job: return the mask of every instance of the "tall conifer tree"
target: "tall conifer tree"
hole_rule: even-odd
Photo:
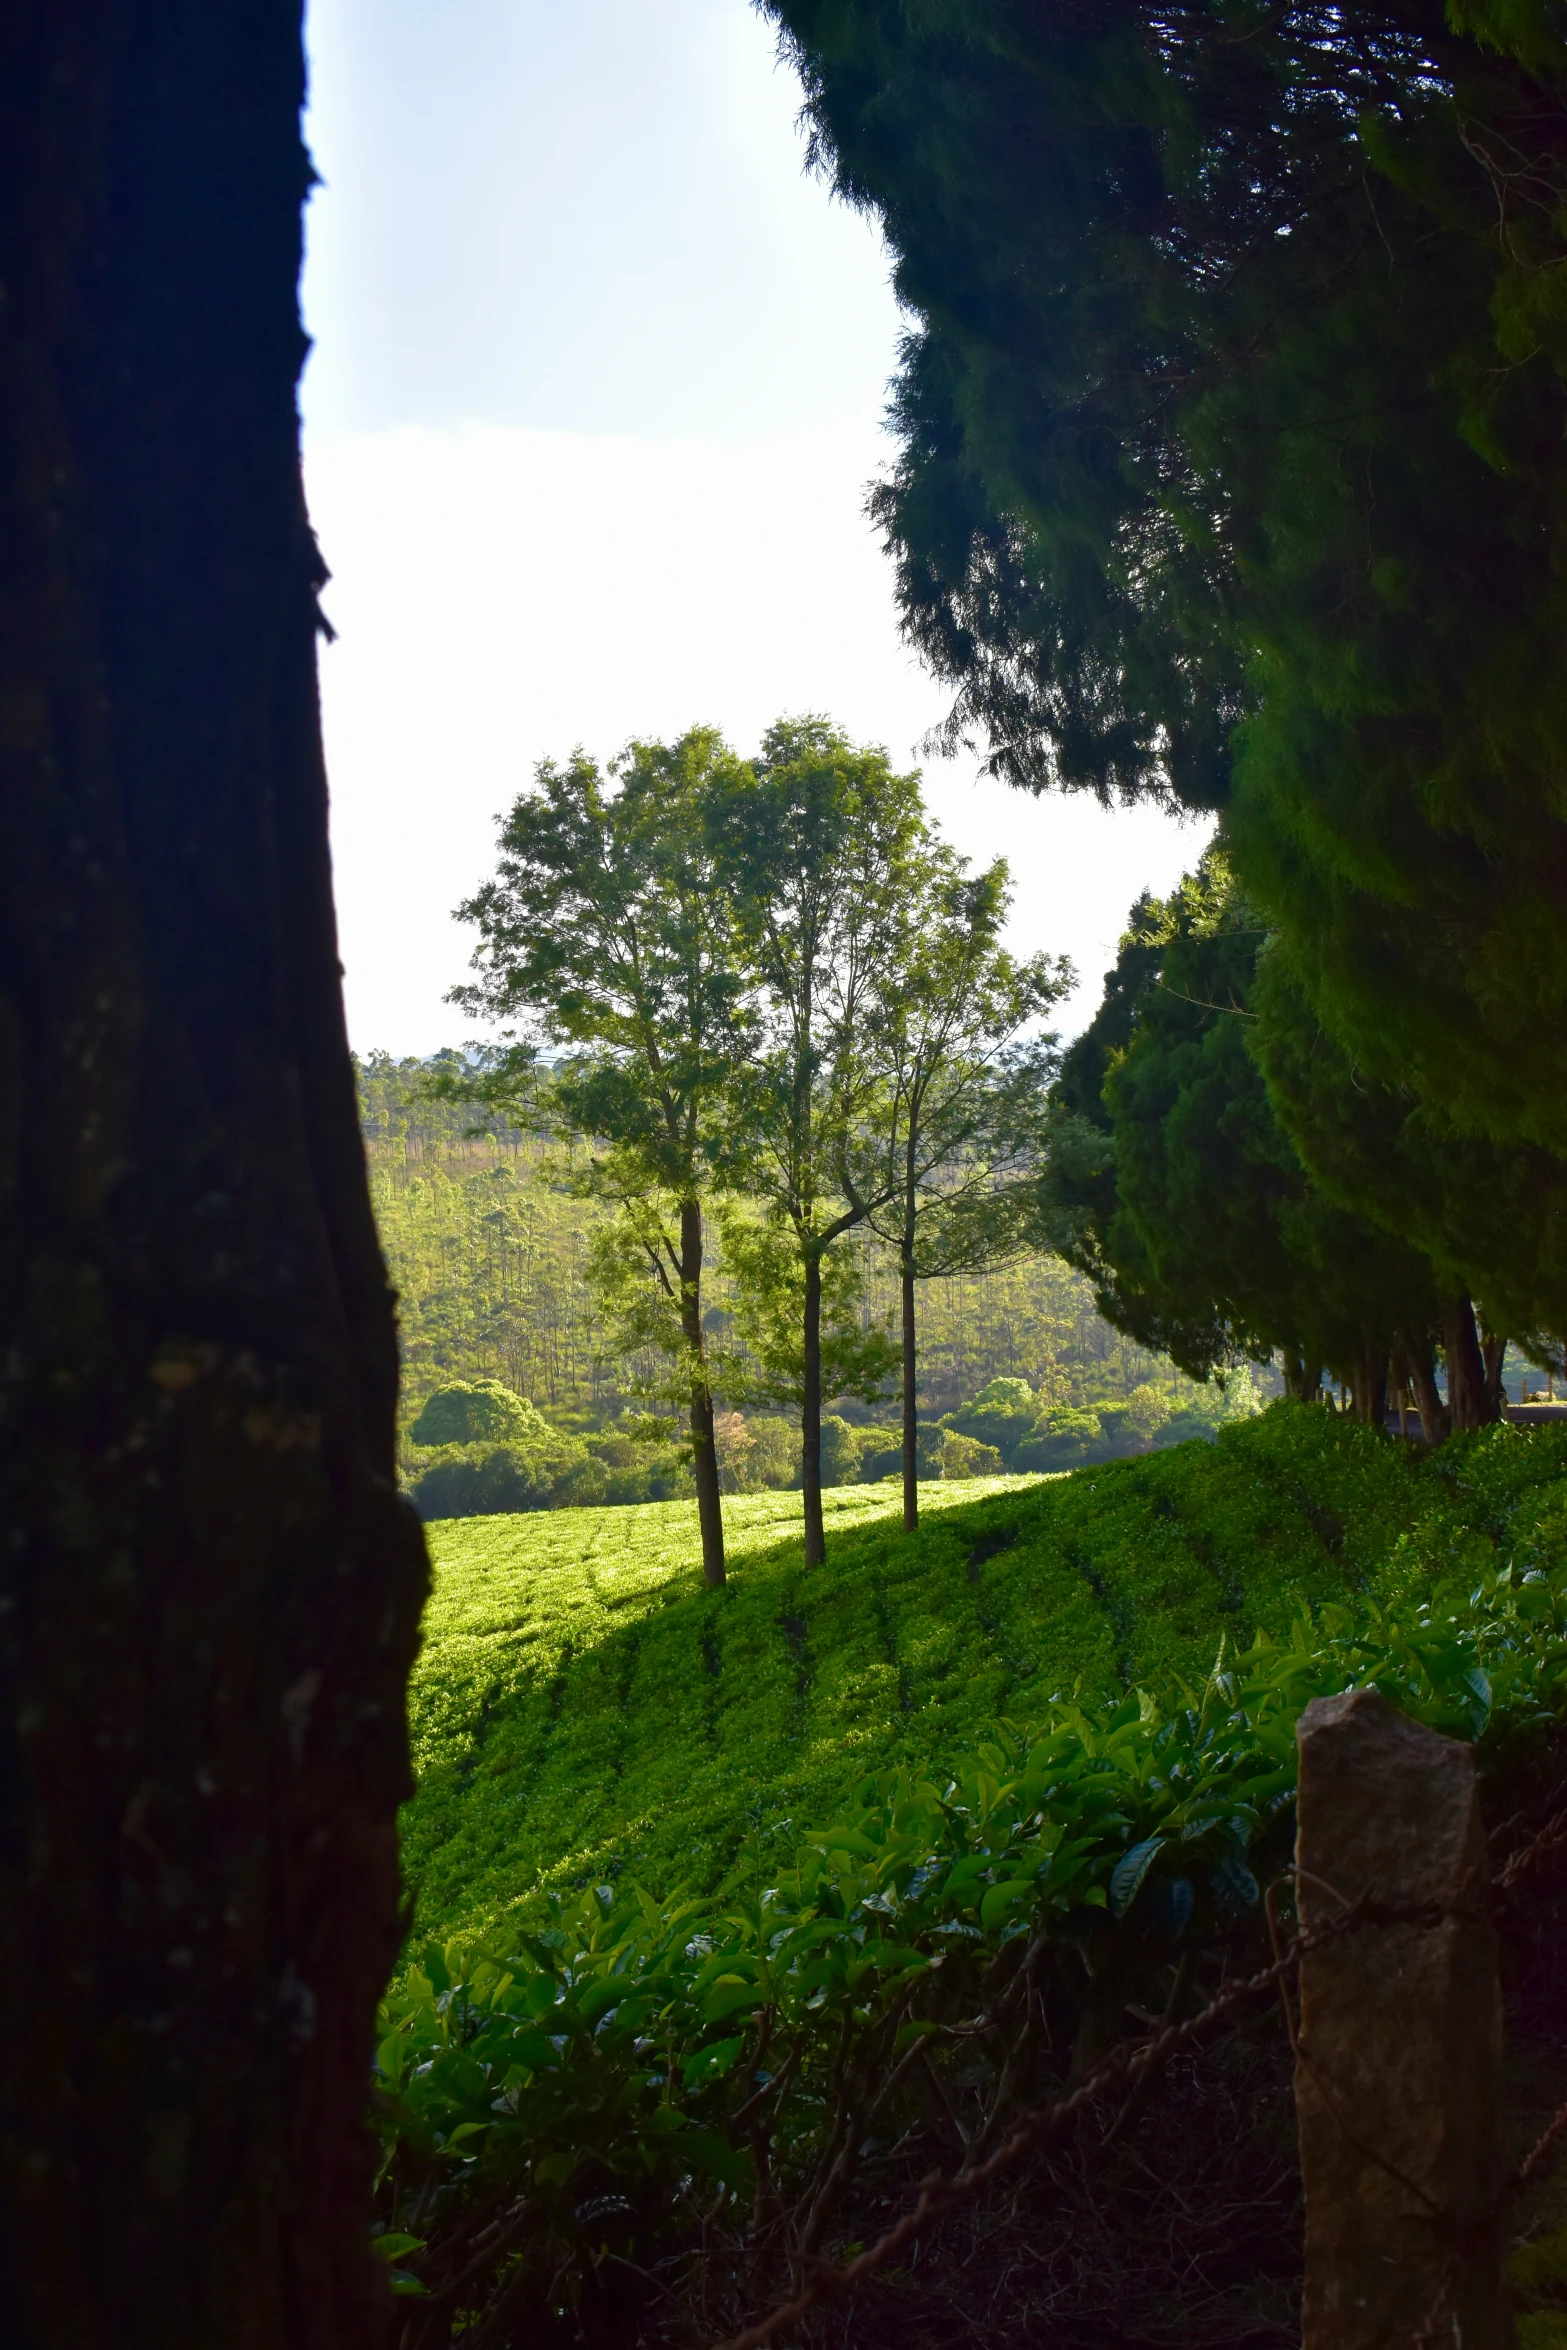
[[[1415,1094],[1457,1131],[1566,1156],[1564,907],[1567,575],[1558,552],[1567,520],[1567,32],[1555,9],[1417,0],[1414,5],[1047,5],[1007,0],[768,0],[802,72],[819,161],[884,223],[914,327],[896,394],[901,461],[876,496],[910,636],[957,691],[952,727],[1019,786],[1169,797],[1216,810],[1250,898],[1282,936],[1316,1019],[1360,1069]]]

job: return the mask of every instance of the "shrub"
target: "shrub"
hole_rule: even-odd
[[[1105,1433],[1118,1448],[1144,1451],[1150,1449],[1156,1437],[1172,1416],[1169,1399],[1150,1384],[1144,1383],[1133,1389],[1121,1405],[1101,1405],[1099,1417]]]
[[[941,1474],[946,1479],[964,1479],[1001,1474],[1003,1469],[1003,1456],[996,1447],[955,1431],[946,1431],[947,1441],[942,1453]]]
[[[533,1404],[495,1379],[449,1383],[428,1396],[410,1431],[411,1442],[424,1448],[506,1442],[532,1447],[558,1442],[557,1435]]]
[[[605,1469],[618,1471],[646,1467],[648,1460],[647,1443],[623,1431],[610,1430],[589,1434],[585,1439],[589,1452]]]
[[[858,1482],[861,1451],[858,1432],[840,1416],[828,1413],[821,1419],[821,1480],[824,1487],[851,1485]]]
[[[825,1486],[845,1486],[875,1480],[886,1473],[885,1464],[889,1432],[883,1425],[854,1425],[835,1413],[822,1415],[822,1481]],[[892,1457],[895,1466],[901,1459],[901,1452],[895,1450]],[[796,1466],[795,1482],[799,1482],[799,1470]]]
[[[715,1416],[715,1443],[723,1492],[732,1495],[799,1486],[801,1475],[801,1444],[798,1428],[783,1416],[764,1414],[748,1418],[737,1410]]]
[[[1193,1441],[1214,1442],[1222,1423],[1216,1411],[1205,1410],[1201,1405],[1186,1405],[1175,1412],[1158,1427],[1153,1439],[1154,1448],[1162,1449]]]
[[[921,1423],[917,1432],[917,1474],[920,1480],[952,1480],[1003,1474],[1005,1468],[1000,1451],[940,1424]],[[866,1449],[860,1472],[863,1481],[872,1482],[902,1475],[901,1437],[896,1445],[885,1447],[886,1430],[865,1431],[881,1449]]]
[[[1097,1412],[1059,1406],[1040,1415],[1032,1431],[1015,1450],[1012,1466],[1021,1473],[1060,1473],[1108,1457],[1109,1445]]]
[[[961,1435],[995,1448],[1009,1466],[1018,1445],[1027,1439],[1035,1424],[1040,1399],[1026,1381],[1005,1376],[991,1381],[972,1402],[945,1416],[943,1424]]]
[[[444,1447],[414,1481],[410,1493],[422,1519],[465,1518],[543,1509],[551,1506],[558,1481],[567,1465],[558,1455],[549,1459],[511,1445],[482,1443]]]

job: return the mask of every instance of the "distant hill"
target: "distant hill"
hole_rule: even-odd
[[[412,1418],[432,1389],[454,1378],[496,1377],[561,1420],[584,1425],[613,1416],[625,1399],[625,1368],[608,1359],[583,1267],[595,1209],[569,1193],[540,1138],[510,1129],[472,1137],[468,1113],[421,1091],[429,1063],[374,1055],[359,1064],[360,1103],[375,1213],[401,1307],[405,1417]],[[1043,1256],[990,1275],[925,1283],[922,1291],[921,1408],[935,1415],[956,1408],[998,1377],[1023,1378],[1048,1404],[1087,1405],[1121,1399],[1145,1383],[1185,1398],[1195,1391],[1165,1358],[1152,1355],[1115,1331],[1097,1314],[1088,1282],[1053,1257]],[[868,1309],[880,1318],[897,1312],[896,1268],[883,1253],[868,1257]],[[723,1304],[722,1268],[710,1284],[715,1303]]]

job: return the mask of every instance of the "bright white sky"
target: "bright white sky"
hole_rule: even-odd
[[[316,345],[304,386],[308,492],[333,580],[323,601],[340,637],[322,653],[339,915],[353,1043],[405,1054],[461,1041],[465,1023],[442,999],[464,974],[471,940],[450,912],[490,868],[495,820],[542,758],[715,721],[745,751],[780,712],[820,711],[911,765],[945,698],[897,639],[888,564],[861,513],[864,488],[890,461],[881,415],[900,330],[878,233],[803,175],[797,87],[744,0],[310,0],[311,142],[323,183],[311,204],[304,309]],[[1128,906],[1145,883],[1163,891],[1198,855],[1201,836],[1149,811],[1105,815],[1086,802],[1035,802],[976,777],[968,760],[926,764],[927,798],[949,838],[976,861],[1006,854],[1018,885],[1012,943],[1070,954],[1085,979],[1067,1025],[1090,1016]]]

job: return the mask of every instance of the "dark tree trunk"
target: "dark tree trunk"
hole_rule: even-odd
[[[826,1560],[821,1481],[821,1258],[817,1250],[807,1250],[804,1261],[802,1444],[805,1564],[808,1569]]]
[[[400,1937],[395,1808],[410,1787],[403,1700],[426,1573],[421,1534],[394,1485],[395,1321],[369,1208],[340,1000],[315,689],[315,555],[299,484],[296,414],[303,78],[298,0],[14,0],[0,14],[0,899],[0,1995],[10,2026],[0,2120],[0,2258],[8,2338],[30,2350],[364,2350],[382,2338],[386,2288],[368,2242],[370,2155],[364,2118],[374,2007]]]
[[[1464,1296],[1443,1309],[1442,1332],[1447,1369],[1450,1424],[1455,1429],[1473,1429],[1492,1423],[1499,1415],[1488,1385],[1472,1303]]]
[[[903,1524],[906,1533],[918,1529],[918,1471],[916,1283],[914,1267],[914,1221],[912,1212],[906,1216],[901,1257],[902,1436],[901,1440]]]
[[[1451,1429],[1448,1415],[1442,1404],[1435,1377],[1432,1343],[1428,1332],[1407,1330],[1402,1333],[1401,1342],[1421,1420],[1421,1434],[1427,1444],[1443,1442]]]
[[[702,1320],[703,1227],[699,1203],[690,1200],[681,1204],[681,1309],[683,1334],[693,1367],[689,1413],[705,1585],[716,1588],[726,1582],[726,1570],[721,1496],[714,1435],[714,1407],[706,1373],[705,1336]]]
[[[1369,1425],[1381,1428],[1386,1419],[1389,1375],[1389,1355],[1375,1340],[1368,1338],[1363,1341],[1355,1367],[1354,1408],[1356,1416]]]

